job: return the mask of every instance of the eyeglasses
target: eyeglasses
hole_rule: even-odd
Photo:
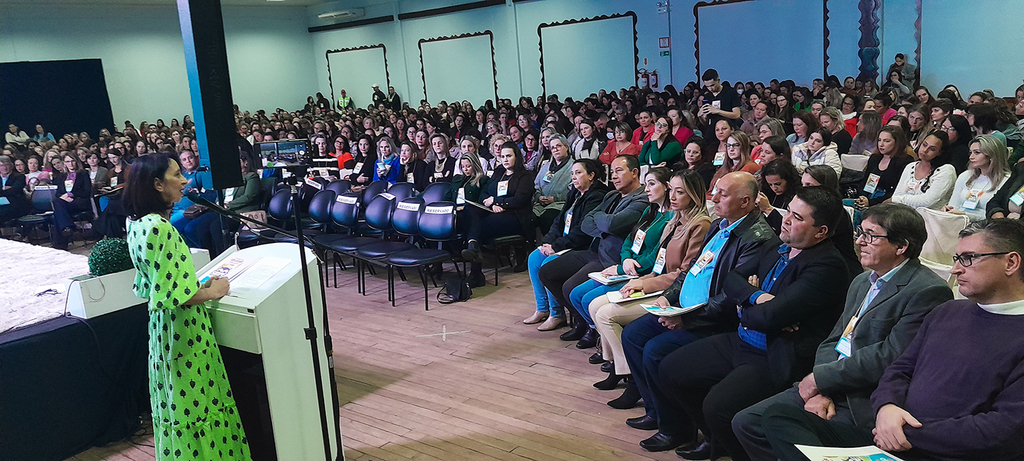
[[[876,239],[881,238],[889,239],[887,235],[878,235],[872,234],[866,231],[859,225],[855,230],[855,239],[859,239],[862,237],[864,237],[867,244],[872,244]]]
[[[942,125],[941,130],[946,132],[955,131],[955,128],[951,126],[943,126]]]
[[[974,258],[977,258],[989,256],[998,256],[1005,255],[1012,252],[993,252],[991,253],[968,253],[954,254],[952,260],[953,258],[954,263],[959,263],[963,267],[968,267],[972,266]]]
[[[740,147],[740,144],[738,143],[727,143],[724,145],[728,148],[736,148]]]
[[[667,128],[668,126],[668,125],[664,123],[658,122],[659,123],[655,123],[655,126],[659,128]]]

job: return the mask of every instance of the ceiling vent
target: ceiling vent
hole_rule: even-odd
[[[363,9],[359,8],[355,9],[351,9],[332,11],[319,14],[318,18],[323,20],[336,21],[340,21],[349,20],[361,17],[365,14]]]

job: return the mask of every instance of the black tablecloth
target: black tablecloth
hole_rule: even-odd
[[[0,460],[61,460],[96,445],[102,445],[128,437],[139,428],[139,414],[148,413],[147,367],[148,315],[145,304],[87,320],[62,317],[0,335]]]

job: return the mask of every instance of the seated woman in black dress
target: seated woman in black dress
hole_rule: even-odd
[[[70,153],[66,153],[62,159],[65,171],[56,176],[54,182],[57,188],[53,202],[53,224],[50,229],[52,248],[67,250],[68,240],[75,227],[73,215],[84,211],[91,210],[92,182],[88,171],[84,170],[78,158]]]
[[[500,162],[481,194],[482,203],[490,211],[471,206],[465,209],[468,220],[466,235],[467,247],[463,252],[463,258],[473,262],[470,277],[470,286],[483,286],[484,277],[482,272],[480,242],[511,235],[522,235],[529,240],[528,232],[532,232],[532,200],[534,189],[532,173],[525,169],[520,149],[514,142],[508,141],[501,145],[498,157]],[[526,259],[525,251],[517,248],[517,260],[522,261]]]
[[[357,145],[357,152],[353,153],[353,158],[355,162],[349,179],[351,184],[351,190],[357,192],[361,190],[372,181],[374,176],[377,157],[373,140],[369,135],[363,135],[358,138]]]
[[[400,165],[400,169],[397,183],[406,182],[414,184],[414,188],[418,191],[423,191],[429,184],[430,177],[433,172],[432,165],[417,157],[417,152],[415,144],[410,141],[402,141],[399,153]]]

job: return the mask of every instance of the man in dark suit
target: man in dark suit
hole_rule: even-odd
[[[750,458],[755,460],[800,459],[802,455],[790,444],[784,447],[770,442],[763,424],[763,416],[768,407],[785,406],[799,413],[804,422],[772,427],[771,432],[783,432],[808,445],[827,445],[818,433],[832,422],[847,423],[850,430],[861,432],[869,438],[875,422],[870,397],[886,367],[897,358],[914,338],[926,314],[936,306],[954,298],[948,285],[917,259],[927,235],[924,221],[916,211],[905,205],[889,203],[877,205],[866,210],[856,241],[861,248],[860,262],[871,271],[859,275],[851,284],[843,314],[826,340],[818,346],[814,369],[798,385],[748,408],[734,417],[731,426]]]
[[[13,162],[11,158],[6,156],[0,156],[0,225],[8,221],[16,219],[27,214],[31,209],[24,192],[26,185],[26,176],[15,171]]]
[[[848,288],[847,264],[829,239],[844,211],[840,197],[831,190],[818,186],[801,189],[792,200],[781,228],[781,246],[763,246],[759,257],[731,272],[725,281],[724,293],[738,308],[740,324],[735,331],[700,339],[668,355],[659,366],[658,386],[666,398],[658,400],[659,434],[674,436],[691,421],[705,434],[705,443],[695,449],[676,452],[685,459],[714,459],[727,455],[738,461],[748,459],[730,427],[733,416],[748,406],[777,393],[812,369],[814,348],[824,339],[841,312],[839,308]]]

